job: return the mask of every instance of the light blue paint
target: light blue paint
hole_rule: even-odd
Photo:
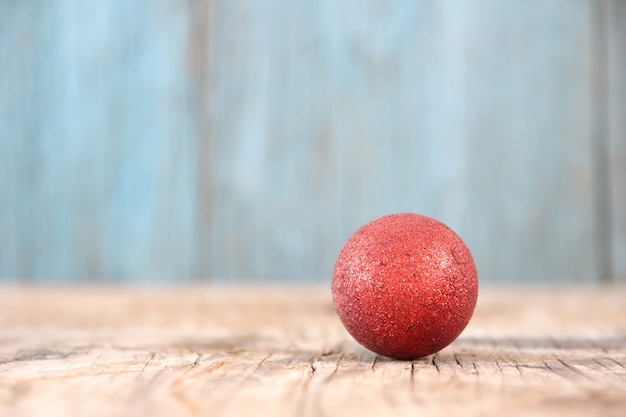
[[[2,38],[3,63],[13,56],[26,61],[1,78],[18,82],[1,101],[9,108],[18,107],[16,117],[6,121],[1,143],[12,150],[1,157],[10,163],[11,191],[2,193],[2,202],[14,208],[0,220],[11,231],[0,247],[3,253],[5,241],[11,243],[10,255],[0,264],[1,275],[50,279],[129,279],[192,276],[194,235],[195,154],[186,99],[190,92],[185,73],[187,16],[170,12],[175,9],[173,4],[125,6],[123,1],[76,6],[75,2],[56,1],[42,6],[33,2],[16,7],[29,10],[15,14],[10,32],[22,38],[20,45]],[[13,13],[5,2],[3,13]]]
[[[212,280],[328,280],[340,245],[358,226],[380,215],[413,210],[439,218],[455,229],[469,244],[484,280],[597,280],[593,240],[594,216],[592,200],[590,39],[592,35],[591,2],[459,1],[354,1],[350,2],[212,1],[206,51],[191,37],[199,3],[170,1],[102,2],[56,1],[0,2],[0,277],[51,280],[187,280],[203,275]],[[209,63],[206,86],[192,67],[194,59]],[[209,114],[198,110],[206,101]]]

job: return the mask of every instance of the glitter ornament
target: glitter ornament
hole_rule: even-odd
[[[365,347],[381,355],[399,359],[412,359],[433,354],[450,344],[463,330],[471,319],[477,299],[478,285],[476,268],[470,251],[457,234],[441,222],[425,216],[413,213],[402,213],[382,217],[362,226],[347,241],[339,253],[334,269],[332,281],[332,291],[334,306],[340,319],[350,334]]]

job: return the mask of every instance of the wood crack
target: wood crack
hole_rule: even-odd
[[[154,352],[150,352],[150,355],[148,359],[145,363],[143,367],[139,373],[140,376],[143,375],[143,374],[145,370],[148,366],[150,362],[154,359],[156,355]]]
[[[252,370],[247,373],[239,382],[237,387],[232,389],[229,396],[225,398],[218,410],[214,410],[214,416],[217,417],[227,412],[228,408],[232,403],[238,392],[253,378],[255,374],[261,367],[272,355],[272,353],[269,353],[260,360]]]
[[[610,360],[615,363],[622,368],[626,369],[626,366],[622,363],[613,358],[607,358]]]
[[[371,366],[371,370],[374,371],[375,371],[375,367],[379,359],[379,355],[375,355],[374,359]]]
[[[437,371],[438,375],[442,374],[441,373],[439,366],[437,362],[437,356],[436,354],[432,356],[431,363]]]

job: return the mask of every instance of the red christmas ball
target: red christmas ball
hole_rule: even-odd
[[[332,289],[334,306],[340,319],[350,334],[365,347],[381,355],[399,359],[411,359],[430,355],[444,348],[457,338],[470,321],[476,304],[478,289],[477,271],[470,251],[458,235],[443,223],[429,217],[412,213],[402,213],[381,217],[361,227],[347,241],[339,253],[333,272]]]

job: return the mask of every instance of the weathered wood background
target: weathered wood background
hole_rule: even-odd
[[[471,247],[482,279],[541,281],[622,279],[626,278],[626,4],[622,1],[303,1],[183,0],[82,2],[77,0],[25,1],[0,0],[0,278],[7,280],[171,280],[201,278],[220,280],[314,279],[329,276],[340,245],[360,224],[390,212],[415,211],[436,217],[453,227]]]

